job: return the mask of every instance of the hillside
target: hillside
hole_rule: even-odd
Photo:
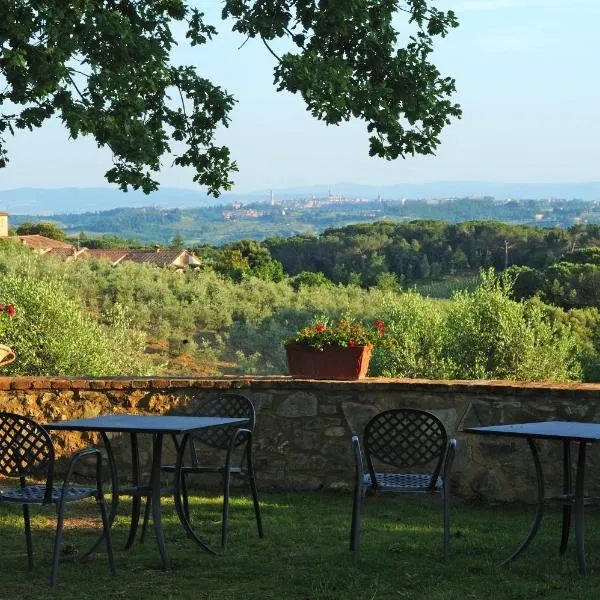
[[[322,198],[277,201],[273,203],[242,202],[193,208],[162,208],[158,207],[120,208],[99,212],[70,213],[50,216],[27,214],[11,214],[11,224],[16,226],[25,221],[51,221],[62,227],[69,236],[76,236],[83,231],[87,236],[112,235],[137,239],[146,243],[168,244],[175,236],[181,236],[187,246],[207,244],[218,245],[246,238],[261,240],[273,237],[286,237],[305,233],[318,234],[329,228],[388,219],[395,220],[435,219],[455,223],[474,220],[493,220],[516,224],[536,225],[543,227],[567,227],[583,223],[600,223],[600,201],[568,200],[520,200],[498,201],[491,198],[458,198],[419,200],[372,200],[329,195]]]

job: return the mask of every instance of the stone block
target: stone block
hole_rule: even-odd
[[[342,405],[342,410],[348,424],[350,432],[353,434],[362,435],[365,426],[370,419],[378,413],[381,412],[379,408],[373,405],[353,402],[344,402]]]
[[[288,396],[282,403],[277,411],[278,416],[287,418],[308,417],[317,416],[318,402],[317,397],[313,394],[305,392],[299,391]]]

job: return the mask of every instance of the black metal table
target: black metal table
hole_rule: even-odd
[[[581,575],[587,575],[584,548],[584,505],[600,503],[600,498],[586,496],[584,490],[586,451],[586,444],[600,441],[600,423],[561,421],[538,422],[464,428],[464,432],[469,433],[526,438],[531,451],[535,467],[537,484],[538,504],[535,519],[527,536],[517,549],[503,563],[510,562],[524,551],[536,535],[542,519],[544,507],[547,503],[560,503],[563,507],[562,534],[559,550],[561,554],[566,551],[570,529],[572,511],[574,507],[575,536],[579,571]],[[535,442],[536,438],[563,441],[563,495],[545,498],[543,470]],[[571,442],[578,443],[578,456],[575,474],[575,489],[573,490],[571,451]]]
[[[135,537],[140,513],[141,497],[151,496],[153,524],[163,568],[170,569],[170,562],[165,543],[161,517],[161,467],[163,440],[165,434],[171,435],[174,439],[177,451],[174,498],[175,506],[179,519],[186,530],[201,547],[209,552],[214,553],[195,533],[185,515],[181,505],[181,480],[178,474],[183,463],[184,453],[190,435],[204,429],[235,425],[245,425],[248,419],[239,418],[129,415],[123,414],[54,422],[46,424],[45,428],[51,430],[87,431],[100,433],[106,450],[111,471],[112,497],[110,516],[110,523],[115,519],[120,494],[132,495],[132,518],[126,548],[132,547]],[[108,433],[126,433],[130,435],[133,487],[120,489],[118,472],[112,447]],[[152,461],[150,485],[142,485],[139,454],[138,434],[153,434]],[[102,535],[86,553],[86,556],[95,550],[102,540]],[[176,436],[182,436],[180,440]]]

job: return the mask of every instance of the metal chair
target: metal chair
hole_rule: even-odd
[[[359,439],[356,435],[352,437],[355,459],[355,479],[353,509],[350,536],[350,548],[354,554],[354,561],[358,563],[359,555],[361,506],[367,492],[440,494],[443,506],[443,553],[444,563],[449,559],[449,505],[450,485],[449,476],[455,453],[456,440],[449,439],[443,423],[433,414],[419,409],[403,408],[384,411],[374,416],[367,424],[364,431],[364,451],[368,469],[364,469]],[[425,472],[414,473],[414,467],[421,467]]]
[[[0,475],[20,479],[20,486],[0,491],[0,502],[22,504],[29,569],[33,569],[33,552],[30,522],[29,505],[48,505],[55,504],[57,508],[57,525],[54,545],[50,585],[54,588],[57,583],[59,554],[64,518],[64,509],[66,503],[91,497],[95,498],[100,510],[107,548],[109,567],[112,574],[116,573],[110,535],[110,526],[104,501],[102,485],[102,459],[100,451],[94,448],[90,448],[77,453],[71,457],[65,478],[62,485],[54,485],[54,469],[55,455],[53,443],[50,435],[43,427],[28,417],[6,412],[0,412]],[[92,456],[96,458],[96,488],[74,486],[69,483],[76,466],[82,458]],[[27,484],[27,478],[45,472],[45,484]]]
[[[248,480],[252,496],[259,538],[264,537],[261,513],[258,497],[253,463],[252,450],[253,435],[256,418],[254,406],[248,397],[236,393],[223,393],[217,396],[201,399],[195,412],[195,416],[244,417],[250,421],[243,427],[232,426],[205,430],[190,437],[190,463],[182,466],[181,473],[182,506],[186,520],[190,521],[187,487],[187,476],[195,474],[220,474],[223,478],[223,494],[221,544],[224,549],[227,545],[229,512],[230,482],[232,475],[241,475]],[[212,465],[201,465],[202,446],[224,452],[224,460],[222,464]],[[143,539],[148,522],[151,504],[147,497],[142,534]],[[162,465],[161,470],[175,474],[176,465]]]

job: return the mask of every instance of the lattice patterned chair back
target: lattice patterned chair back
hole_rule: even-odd
[[[20,479],[20,486],[0,490],[0,503],[19,504],[22,508],[29,570],[33,568],[34,562],[29,505],[56,505],[57,520],[50,580],[51,587],[57,586],[59,558],[64,521],[64,511],[66,503],[85,499],[91,497],[95,497],[102,519],[103,535],[106,542],[110,571],[114,575],[115,569],[110,532],[110,527],[102,490],[102,463],[100,451],[94,448],[85,449],[71,456],[62,485],[53,485],[55,452],[51,436],[42,425],[25,416],[6,412],[0,412],[0,475]],[[85,457],[92,457],[96,459],[96,487],[86,487],[71,485],[70,479],[79,460]],[[27,481],[28,475],[33,479],[40,479],[41,470],[45,470],[46,482]]]
[[[263,538],[263,529],[252,456],[252,445],[256,416],[254,405],[250,399],[240,394],[228,392],[199,400],[193,415],[201,417],[214,417],[247,418],[249,423],[204,430],[189,437],[190,464],[185,464],[181,467],[182,487],[182,505],[185,518],[190,524],[190,515],[188,503],[187,482],[188,476],[206,474],[220,474],[223,481],[223,500],[221,538],[222,547],[226,548],[228,532],[230,481],[232,475],[242,475],[247,479],[250,486],[259,537]],[[147,500],[143,526],[145,532],[150,512],[150,502]],[[175,473],[175,465],[161,465],[163,471]]]
[[[217,396],[207,398],[200,401],[197,408],[194,412],[195,416],[212,416],[249,418],[249,424],[242,426],[253,432],[255,424],[256,416],[254,406],[250,399],[240,394],[232,393],[224,393]],[[194,440],[212,448],[224,450],[228,448],[231,436],[232,430],[237,429],[239,425],[206,430],[194,435]],[[243,436],[237,436],[234,445],[238,446],[246,442],[247,438]]]
[[[435,494],[441,496],[443,511],[443,557],[446,562],[450,554],[450,520],[449,516],[450,474],[455,454],[456,439],[449,439],[443,423],[434,414],[419,409],[401,408],[384,411],[374,416],[367,424],[364,431],[364,451],[368,472],[364,471],[360,440],[356,434],[352,438],[355,460],[355,474],[354,497],[350,536],[350,548],[353,552],[355,564],[359,558],[361,517],[361,507],[368,490],[373,492]]]
[[[417,409],[404,408],[388,410],[374,416],[365,427],[364,442],[367,466],[374,482],[377,462],[402,470],[430,464],[432,485],[436,481],[441,469],[448,442],[448,437],[443,423],[431,413]]]
[[[43,468],[48,472],[46,477],[51,488],[54,457],[54,450],[52,440],[49,433],[33,420],[21,415],[3,412],[0,416],[0,475],[8,477],[18,477],[23,480],[26,476],[39,473]]]

